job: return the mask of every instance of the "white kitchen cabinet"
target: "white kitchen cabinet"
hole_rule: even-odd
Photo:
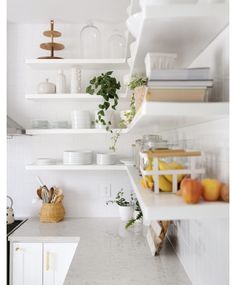
[[[65,279],[75,252],[76,251],[77,243],[45,243],[44,246],[44,256],[43,285],[63,285]]]
[[[63,285],[65,279],[78,244],[77,242],[71,243],[18,243],[14,242],[12,246],[12,262],[11,285]]]
[[[42,257],[43,247],[42,243],[13,243],[13,247],[12,258],[13,256],[12,265],[13,270],[12,273],[12,285],[42,285]]]

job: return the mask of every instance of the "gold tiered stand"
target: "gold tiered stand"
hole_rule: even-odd
[[[62,37],[61,36],[61,32],[57,31],[54,30],[54,20],[51,20],[50,23],[50,30],[46,31],[43,32],[43,35],[51,38],[51,42],[45,43],[40,44],[40,48],[51,51],[50,52],[50,56],[40,57],[38,58],[41,59],[62,59],[62,57],[58,57],[54,56],[54,51],[61,50],[65,49],[64,48],[64,45],[59,43],[54,42],[54,38]]]

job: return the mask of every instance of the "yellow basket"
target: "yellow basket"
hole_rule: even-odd
[[[55,204],[51,203],[44,203],[41,208],[40,213],[40,222],[47,223],[56,223],[64,219],[65,214],[65,210],[61,202]]]

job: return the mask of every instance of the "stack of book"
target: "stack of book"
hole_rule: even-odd
[[[150,74],[148,83],[149,93],[149,100],[156,101],[167,101],[194,102],[207,101],[207,96],[209,88],[213,87],[213,80],[210,79],[210,68],[189,68],[187,69],[160,69],[152,70]]]

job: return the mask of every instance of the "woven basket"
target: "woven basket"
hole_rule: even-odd
[[[65,214],[65,210],[61,202],[59,203],[54,204],[52,203],[44,203],[41,208],[40,213],[40,222],[47,223],[56,223],[64,219]]]

